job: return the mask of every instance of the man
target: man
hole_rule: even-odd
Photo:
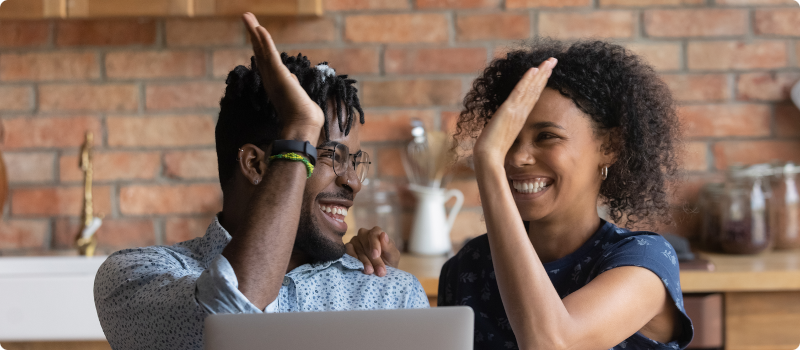
[[[306,57],[279,55],[268,33],[250,13],[244,17],[252,38],[255,55],[252,70],[239,65],[229,74],[216,130],[216,143],[220,180],[223,191],[223,209],[212,222],[204,236],[168,247],[161,246],[124,250],[111,255],[98,271],[94,289],[96,308],[106,337],[114,349],[202,349],[203,320],[206,315],[217,313],[249,313],[428,307],[427,299],[418,281],[411,274],[382,266],[374,272],[387,278],[364,274],[364,265],[357,259],[346,254],[341,238],[348,227],[343,220],[361,186],[369,164],[369,156],[360,150],[359,133],[364,119],[352,80],[338,75],[326,65],[311,66]],[[382,239],[382,250],[397,254],[389,241]],[[390,258],[376,256],[377,261]]]

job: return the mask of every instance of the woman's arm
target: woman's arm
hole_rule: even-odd
[[[659,312],[664,304],[666,292],[660,280],[654,273],[640,267],[620,267],[601,274],[589,284],[562,300],[554,287],[529,239],[521,217],[513,199],[504,168],[505,156],[516,138],[544,88],[556,61],[552,59],[527,72],[506,101],[497,111],[481,133],[474,148],[476,175],[487,226],[489,242],[498,285],[504,307],[521,349],[607,349],[618,344],[641,328]]]

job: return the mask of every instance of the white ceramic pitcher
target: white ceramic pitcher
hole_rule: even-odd
[[[463,204],[464,198],[463,193],[456,189],[447,190],[440,188],[425,187],[412,184],[408,186],[417,199],[417,205],[408,248],[411,253],[423,255],[442,255],[450,253],[452,249],[450,237],[450,232],[455,219]],[[445,204],[451,197],[455,197],[456,202],[445,216]]]

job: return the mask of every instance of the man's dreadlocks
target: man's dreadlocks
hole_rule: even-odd
[[[225,94],[220,102],[220,112],[215,131],[216,148],[220,183],[224,186],[235,174],[235,167],[238,150],[242,145],[250,143],[260,147],[268,145],[279,137],[283,126],[273,106],[267,98],[256,64],[255,57],[251,57],[251,69],[240,65],[233,69],[227,77]],[[358,98],[354,79],[349,79],[347,75],[337,75],[325,62],[313,67],[305,55],[299,54],[295,57],[282,52],[281,59],[290,72],[296,75],[300,84],[312,100],[320,106],[325,117],[324,132],[326,140],[330,138],[329,120],[327,101],[332,99],[336,108],[336,118],[340,132],[348,135],[355,120],[355,113],[358,112],[359,122],[364,123],[364,114]]]

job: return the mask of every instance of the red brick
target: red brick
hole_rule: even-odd
[[[95,181],[118,180],[145,179],[152,179],[156,177],[160,168],[161,161],[159,152],[95,152],[93,155],[93,177]],[[60,181],[64,182],[71,181],[83,181],[84,174],[79,165],[80,154],[74,154],[62,155],[59,162],[60,174]]]
[[[122,249],[155,245],[155,234],[154,225],[151,220],[135,219],[103,219],[102,225],[95,234],[98,240],[97,253],[106,254]],[[75,239],[82,229],[82,222],[77,219],[60,219],[56,221],[52,244],[54,249],[69,249],[75,247]]]
[[[675,205],[692,204],[697,203],[699,193],[701,189],[706,183],[721,182],[725,181],[725,175],[721,172],[712,173],[702,172],[696,172],[683,175],[680,180],[669,181],[667,185],[668,189],[667,193],[668,193],[670,203]]]
[[[523,39],[528,38],[531,32],[530,23],[530,16],[526,13],[501,13],[462,14],[457,16],[456,25],[456,40],[463,41],[495,40],[500,39],[504,40]]]
[[[39,110],[44,111],[105,111],[109,112],[116,111],[134,111],[138,110],[139,90],[135,84],[105,84],[101,85],[95,84],[53,84],[53,85],[39,85]]]
[[[213,117],[200,115],[182,116],[134,117],[109,117],[106,121],[108,133],[108,145],[112,147],[170,147],[181,146],[214,145],[214,136],[215,122]]]
[[[207,229],[214,217],[210,217],[208,218],[170,218],[166,221],[165,244],[170,245],[199,237],[205,235]]]
[[[776,133],[778,137],[800,137],[800,110],[794,105],[790,103],[783,104],[775,105],[776,125]]]
[[[146,107],[147,110],[170,110],[193,109],[219,108],[219,102],[224,94],[225,88],[224,82],[218,81],[198,81],[194,82],[153,84],[148,84],[145,89]]]
[[[704,171],[708,170],[708,145],[704,142],[687,142],[685,145],[685,150],[682,159],[682,164],[683,170],[690,171]]]
[[[449,134],[454,134],[457,129],[457,122],[460,116],[460,111],[442,111],[440,117],[440,130],[445,132]]]
[[[748,27],[747,10],[731,9],[680,9],[678,10],[647,10],[644,14],[644,22],[645,32],[652,37],[697,37],[720,36],[740,36],[745,34]]]
[[[409,9],[410,7],[408,1],[386,0],[324,0],[323,4],[326,11],[337,11],[360,10],[376,10],[399,9]]]
[[[395,178],[407,177],[402,163],[400,160],[402,156],[402,149],[398,148],[382,148],[377,151],[377,158],[375,162],[376,163],[377,175],[383,177],[397,177]]]
[[[171,78],[200,77],[205,75],[205,65],[206,57],[204,51],[118,51],[106,54],[105,64],[107,76],[112,79],[128,79]]]
[[[362,86],[361,90],[362,94],[361,101],[363,105],[368,107],[375,106],[398,106],[402,107],[423,106],[446,105],[455,105],[459,103],[461,98],[461,81],[456,79],[442,80],[429,80],[417,79],[415,80],[377,81],[361,81]]]
[[[718,101],[730,99],[730,91],[727,78],[724,74],[669,74],[661,76],[664,82],[669,86],[674,98],[678,101]]]
[[[46,21],[2,21],[0,24],[0,48],[10,48],[33,47],[46,45],[49,39],[50,31],[50,23]]]
[[[164,153],[164,174],[170,178],[187,179],[218,179],[217,156],[215,150],[192,150],[190,151],[176,151]]]
[[[34,118],[26,117],[1,120],[5,134],[3,145],[4,149],[37,148],[66,147],[79,147],[84,143],[86,131],[91,131],[95,136],[95,144],[100,144],[102,139],[101,122],[96,118],[85,116],[76,117],[38,117]]]
[[[30,87],[6,86],[2,86],[0,89],[0,111],[28,111],[32,109],[32,90]]]
[[[448,8],[463,9],[490,8],[498,8],[500,4],[500,0],[416,0],[416,9],[444,9]],[[508,4],[505,5],[510,8]]]
[[[800,73],[796,72],[788,72],[768,73],[765,72],[761,73],[748,73],[739,75],[737,79],[737,99],[742,100],[784,101],[789,100],[792,87],[800,80]]]
[[[486,66],[486,61],[487,53],[485,48],[423,48],[411,49],[389,48],[384,52],[384,61],[386,73],[403,74],[455,73],[473,73],[481,71]]]
[[[156,186],[134,185],[122,187],[119,194],[120,210],[124,215],[174,214],[215,213],[222,209],[222,193],[218,183],[210,184],[174,185],[160,185]]]
[[[569,39],[590,37],[595,38],[628,38],[633,37],[635,24],[635,20],[633,12],[625,11],[597,11],[588,13],[556,12],[543,12],[539,14],[539,19],[538,26],[540,34],[555,37],[561,39]]]
[[[523,8],[550,8],[573,7],[588,7],[592,6],[592,0],[506,0],[506,8],[512,9]]]
[[[755,17],[754,30],[757,35],[777,35],[796,36],[800,35],[799,27],[800,29],[800,9],[795,8],[791,9],[781,8],[783,9],[763,9],[755,11]]]
[[[786,44],[781,41],[757,41],[749,43],[738,41],[702,41],[698,42],[688,42],[687,59],[688,68],[694,70],[720,70],[766,68],[777,68],[786,66],[788,61]]]
[[[80,216],[83,214],[84,186],[73,186],[63,187],[47,187],[21,188],[13,189],[11,193],[11,214],[16,215],[59,216]],[[111,213],[111,190],[109,186],[93,186],[93,205],[95,214],[107,214]]]
[[[330,48],[308,49],[293,49],[285,51],[289,54],[296,56],[299,52],[308,57],[312,64],[316,64],[326,61],[340,74],[356,75],[357,74],[376,74],[380,72],[379,65],[379,52],[377,47],[359,47],[355,48]],[[213,73],[215,77],[226,77],[232,69],[239,65],[250,67],[250,59],[253,54],[252,49],[224,49],[213,52]]]
[[[8,179],[9,184],[20,183],[33,183],[50,182],[54,180],[54,167],[56,154],[52,152],[3,152],[2,157],[5,162]]]
[[[791,0],[715,0],[715,5],[735,5],[733,6],[742,5],[792,5],[797,4]]]
[[[152,19],[114,19],[112,20],[69,20],[56,22],[56,36],[55,41],[57,46],[114,46],[135,45],[142,46],[155,44],[156,36],[156,21]]]
[[[417,14],[394,14],[372,15],[354,15],[345,17],[344,30],[344,39],[350,42],[406,43],[442,43],[448,41],[448,20],[444,14],[434,13],[421,13]]]
[[[664,71],[677,70],[681,68],[681,44],[677,43],[629,43],[624,46],[643,58],[658,71]]]
[[[411,139],[411,121],[416,119],[422,121],[429,130],[433,125],[434,117],[434,111],[428,110],[405,110],[377,111],[367,110],[365,113],[365,123],[361,131],[360,138],[362,142],[383,141],[403,141]]]
[[[13,53],[0,55],[0,80],[9,81],[41,81],[64,80],[94,80],[100,77],[100,69],[96,54],[91,52],[53,52],[17,54]]]
[[[678,113],[685,129],[684,136],[689,137],[715,137],[738,136],[766,136],[770,135],[771,112],[769,106],[741,104],[742,105],[697,105],[680,107]]]
[[[234,45],[244,43],[244,28],[241,21],[237,18],[228,19],[222,18],[206,18],[202,19],[172,19],[166,21],[166,45],[175,47],[196,46],[227,45]]]
[[[227,49],[215,50],[212,55],[212,72],[215,77],[227,77],[230,71],[231,71],[236,67],[240,65],[247,67],[251,67],[251,58],[253,55],[253,51],[250,47],[245,49]]]
[[[310,43],[321,42],[330,42],[335,40],[338,32],[334,18],[330,17],[315,17],[283,18],[268,17],[266,18],[259,18],[259,21],[270,34],[276,44]]]
[[[775,160],[792,161],[796,163],[800,163],[800,152],[796,152],[800,147],[800,141],[792,141],[764,140],[762,141],[727,141],[715,143],[713,151],[715,159],[715,165],[718,170],[726,169],[730,164],[740,163],[744,165],[768,162]]]
[[[705,4],[705,0],[599,0],[599,5],[602,7],[639,7],[662,6],[698,5],[702,5]]]
[[[37,220],[22,220],[14,219],[12,220],[0,220],[0,249],[17,249],[44,248],[44,244],[45,238],[49,230],[49,222]]]

